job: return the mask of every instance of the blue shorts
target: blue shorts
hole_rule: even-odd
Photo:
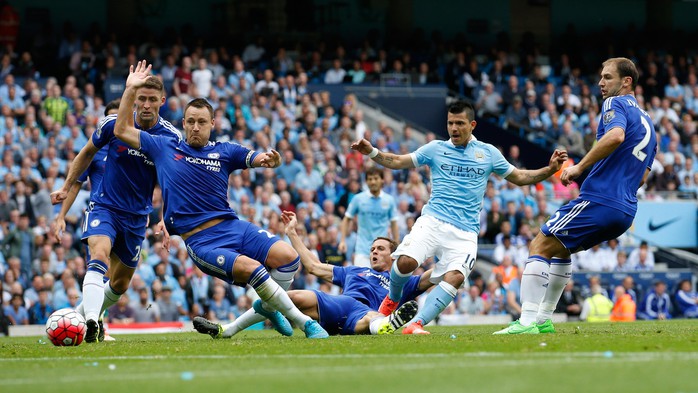
[[[596,202],[588,201],[578,198],[562,206],[541,228],[541,232],[546,236],[554,236],[572,253],[588,249],[603,242],[620,236],[632,225],[633,215],[600,204]]]
[[[239,255],[243,255],[253,259],[264,265],[271,247],[280,239],[276,236],[264,230],[249,222],[237,219],[228,219],[214,226],[199,232],[191,236],[185,241],[188,252],[194,262],[204,273],[244,287],[248,283],[236,282],[233,276],[233,265]]]
[[[87,238],[94,236],[106,236],[111,240],[112,246],[112,253],[116,254],[122,263],[131,268],[136,268],[140,259],[141,249],[145,236],[146,227],[148,219],[148,215],[137,215],[129,214],[113,211],[99,205],[94,205],[92,209],[85,212],[83,227],[82,239],[83,243],[87,243]],[[87,257],[90,258],[89,250]]]
[[[319,324],[331,335],[351,335],[355,334],[355,327],[358,321],[366,315],[372,309],[355,299],[344,295],[330,295],[320,291],[314,290],[318,300]]]

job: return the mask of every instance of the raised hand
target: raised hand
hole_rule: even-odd
[[[281,157],[278,151],[272,149],[270,153],[262,153],[262,158],[260,162],[260,166],[267,168],[278,168],[281,164]]]
[[[553,172],[557,172],[568,159],[567,151],[564,150],[556,149],[553,153],[550,159],[549,164],[550,168],[553,169]]]
[[[373,147],[369,141],[365,139],[362,139],[353,143],[352,142],[351,149],[352,149],[359,152],[364,155],[368,155],[373,149]]]
[[[283,211],[281,217],[282,220],[285,226],[285,231],[287,234],[291,233],[295,233],[295,230],[297,223],[296,213],[289,211]]]
[[[131,65],[129,69],[129,75],[126,81],[126,88],[137,88],[145,84],[146,78],[151,75],[152,64],[148,66],[147,61],[143,60],[138,62],[136,66]]]

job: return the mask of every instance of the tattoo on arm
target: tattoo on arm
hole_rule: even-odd
[[[389,156],[383,153],[379,153],[376,157],[373,158],[374,161],[378,163],[385,164],[385,163],[392,164],[394,161],[394,157]]]
[[[521,181],[525,184],[534,184],[544,180],[550,176],[551,174],[548,173],[547,168],[542,168],[537,170],[526,170],[522,171]]]

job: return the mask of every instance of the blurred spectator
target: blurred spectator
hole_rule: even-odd
[[[127,293],[123,293],[119,299],[116,304],[109,308],[107,316],[109,323],[120,324],[124,324],[133,323],[135,320],[135,311],[129,304],[129,297]]]
[[[186,311],[180,303],[175,302],[172,298],[172,288],[168,285],[163,285],[161,290],[160,297],[156,302],[160,312],[160,321],[164,322],[175,321],[179,320],[180,316],[186,315]]]
[[[460,298],[457,308],[460,313],[470,315],[481,315],[485,314],[485,303],[484,299],[480,296],[480,288],[476,286],[470,286],[467,293],[463,293]]]
[[[627,263],[633,270],[640,271],[652,271],[654,268],[655,260],[653,251],[650,250],[647,241],[642,241],[638,248],[633,249],[628,257]]]
[[[569,317],[578,317],[581,313],[584,300],[579,291],[574,287],[574,281],[570,279],[564,288],[561,296],[556,307],[555,312],[560,313],[565,313]]]
[[[29,325],[29,315],[27,310],[24,306],[23,298],[21,293],[16,293],[12,295],[9,305],[4,307],[4,312],[5,316],[9,319],[12,325]]]
[[[590,322],[602,322],[609,321],[611,317],[611,313],[614,305],[609,298],[602,293],[602,289],[600,285],[591,285],[591,296],[586,299],[583,304],[580,319]]]
[[[678,288],[675,299],[678,310],[678,317],[693,318],[698,318],[698,294],[692,290],[692,283],[688,280],[683,280],[678,284]]]
[[[38,296],[38,300],[33,304],[29,310],[29,322],[32,324],[45,324],[51,314],[55,311],[51,305],[49,297],[50,292],[45,289],[40,289]]]
[[[139,300],[136,306],[134,306],[134,322],[145,323],[160,322],[160,312],[158,304],[150,301],[148,287],[141,287],[138,291]]]
[[[666,284],[662,281],[656,281],[652,290],[648,291],[638,308],[637,313],[638,319],[649,320],[663,320],[671,318],[671,300],[669,296],[666,292]]]
[[[614,292],[614,299],[615,299],[611,315],[610,320],[616,322],[630,322],[636,320],[636,304],[632,297],[625,290],[624,286],[616,286]]]

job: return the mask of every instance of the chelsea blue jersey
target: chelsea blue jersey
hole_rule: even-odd
[[[487,181],[492,172],[504,177],[508,176],[515,168],[506,160],[498,149],[491,145],[477,140],[473,136],[466,146],[456,146],[450,141],[433,141],[421,147],[411,154],[412,159],[415,166],[426,165],[430,167],[432,189],[430,199],[423,209],[422,214],[431,216],[441,221],[449,223],[462,230],[469,232],[479,233],[480,221],[480,212]]]
[[[99,149],[108,145],[107,157],[103,179],[99,184],[96,192],[92,193],[92,202],[125,213],[140,215],[144,215],[152,212],[152,198],[153,190],[157,180],[153,162],[144,154],[138,150],[134,149],[114,136],[114,129],[116,115],[109,115],[100,122],[97,129],[92,135],[92,142]],[[158,117],[158,122],[148,130],[144,130],[143,134],[160,135],[175,140],[181,140],[181,134],[168,121]],[[140,127],[136,123],[136,128]]]
[[[390,276],[389,271],[379,272],[367,267],[363,267],[349,266],[345,267],[335,266],[333,269],[333,284],[337,285],[343,288],[342,294],[353,298],[366,305],[373,310],[378,310],[381,303],[388,293],[390,281]],[[418,287],[421,276],[411,276],[403,289],[403,294],[400,304],[413,299],[423,293]]]
[[[224,142],[211,142],[200,148],[195,148],[187,144],[184,140],[164,137],[140,132],[140,151],[153,159],[162,190],[165,210],[164,217],[167,228],[171,235],[183,234],[212,219],[221,218],[237,219],[238,217],[228,203],[228,182],[230,173],[239,169],[250,168],[258,153],[236,143]]]
[[[635,215],[637,208],[637,199],[636,194],[646,170],[651,167],[657,151],[657,141],[653,123],[648,113],[640,108],[634,96],[629,95],[606,98],[603,104],[601,116],[597,132],[597,140],[601,139],[606,132],[616,127],[622,128],[625,133],[624,140],[610,155],[594,164],[593,168],[583,183],[580,190],[580,198],[600,203],[605,205]]]
[[[78,182],[83,183],[89,178],[91,185],[90,200],[94,200],[95,195],[97,194],[97,190],[102,181],[104,174],[107,160],[108,148],[102,148],[97,151],[86,171],[79,177]]]

